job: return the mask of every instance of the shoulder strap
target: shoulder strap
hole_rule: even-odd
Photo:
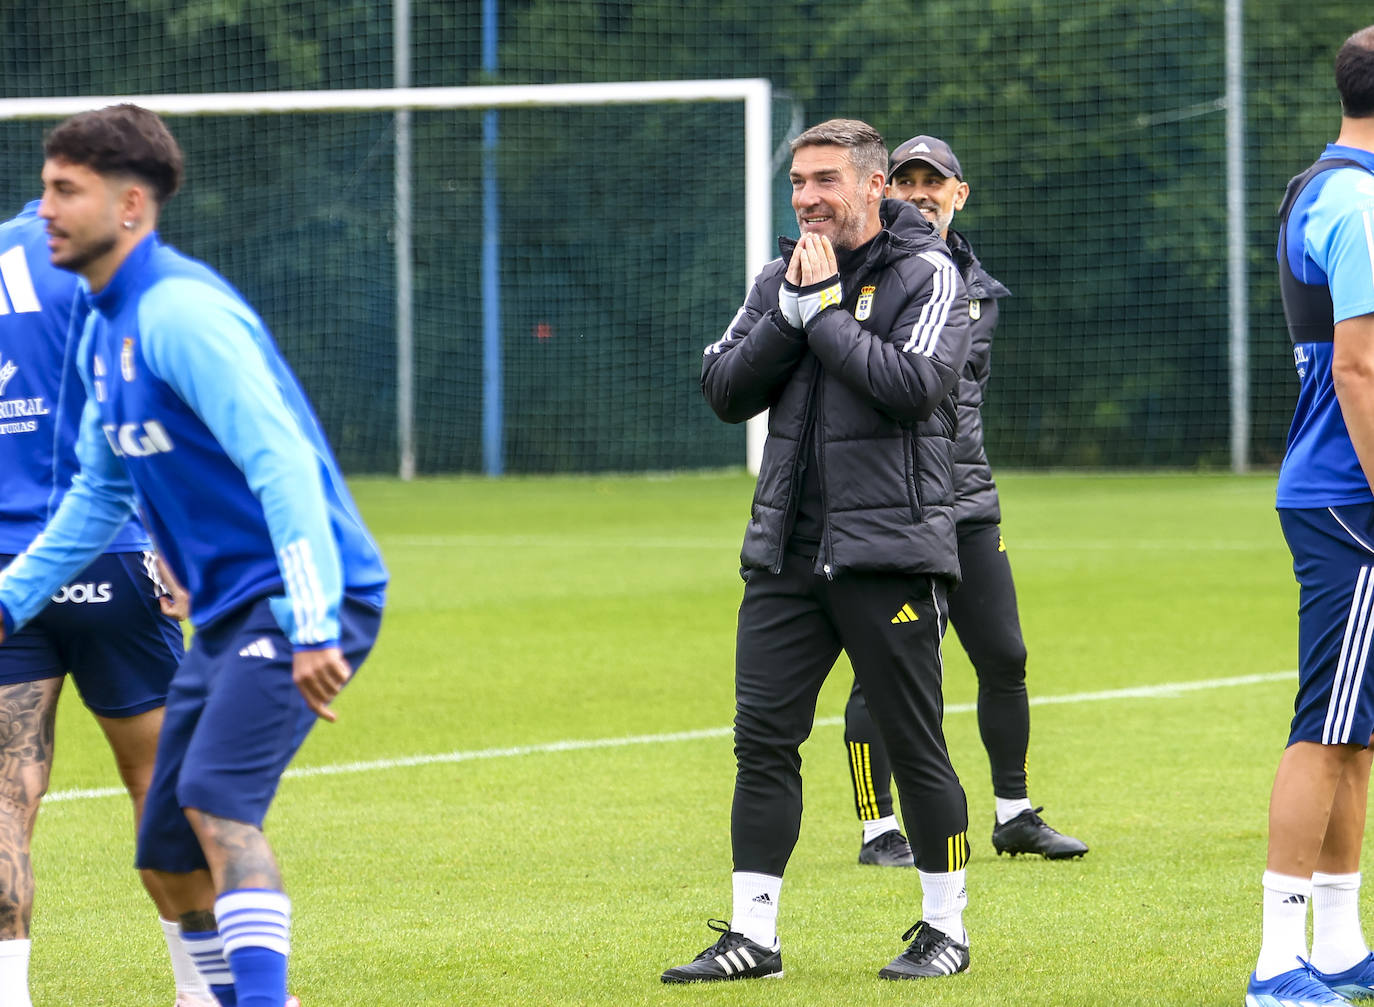
[[[1338,157],[1320,159],[1302,173],[1290,179],[1279,208],[1279,216],[1285,222],[1294,202],[1309,182],[1318,175],[1337,168],[1351,167],[1367,171],[1374,175],[1374,170],[1372,170],[1361,162],[1351,158]]]
[[[1350,158],[1334,157],[1320,159],[1303,172],[1290,180],[1279,208],[1280,223],[1278,253],[1282,301],[1291,341],[1294,345],[1311,342],[1331,342],[1334,334],[1334,317],[1329,288],[1324,285],[1312,285],[1301,282],[1293,273],[1288,260],[1288,232],[1289,216],[1302,192],[1313,179],[1324,172],[1343,167],[1354,167],[1374,174],[1365,164]]]

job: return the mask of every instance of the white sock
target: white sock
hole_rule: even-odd
[[[1262,878],[1263,890],[1263,917],[1262,944],[1255,972],[1257,979],[1266,980],[1285,972],[1301,967],[1300,958],[1307,959],[1306,932],[1307,909],[1312,890],[1312,880],[1265,871]]]
[[[749,872],[734,872],[732,876],[733,906],[730,929],[767,948],[777,948],[776,922],[782,877]]]
[[[1363,960],[1369,953],[1360,922],[1359,905],[1360,873],[1334,874],[1315,872],[1312,878],[1312,897],[1313,931],[1311,964],[1320,971],[1330,973],[1342,972]]]
[[[967,945],[968,939],[962,921],[962,913],[967,904],[966,881],[966,869],[941,873],[927,873],[918,870],[922,891],[922,918],[928,925]]]
[[[182,939],[179,926],[176,922],[160,919],[170,958],[176,991],[205,995],[209,995],[209,989],[197,970],[188,953]]]
[[[205,984],[209,987],[222,986],[233,986],[234,982],[224,951],[223,942],[218,930],[181,934],[183,946]]]
[[[31,946],[31,939],[0,940],[0,1003],[8,1007],[32,1007],[28,986],[28,969]]]
[[[1004,824],[1026,811],[1032,810],[1032,806],[1028,798],[1007,799],[995,796],[995,811],[997,824]]]
[[[900,831],[900,826],[895,814],[878,819],[862,821],[863,831],[863,843],[865,844],[880,836],[892,831]]]

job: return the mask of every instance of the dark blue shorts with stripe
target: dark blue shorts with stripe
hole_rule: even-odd
[[[1374,503],[1323,508],[1279,510],[1280,523],[1294,560],[1294,572],[1300,588],[1299,613],[1299,684],[1288,744],[1300,741],[1367,746],[1374,731],[1374,675],[1367,674],[1374,635]]]

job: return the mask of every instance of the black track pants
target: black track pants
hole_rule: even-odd
[[[842,650],[847,653],[889,753],[918,867],[933,873],[961,869],[967,860],[967,802],[948,755],[943,737],[940,642],[947,619],[943,581],[925,576],[866,573],[841,574],[833,580],[813,574],[813,558],[788,554],[781,574],[750,570],[739,614],[737,639],[735,744],[737,775],[732,814],[734,870],[782,875],[798,836],[802,809],[799,745],[810,735],[820,686]]]
[[[998,525],[965,523],[958,526],[959,556],[964,582],[949,597],[949,617],[978,676],[977,715],[982,742],[988,754],[994,794],[1003,798],[1027,797],[1026,764],[1029,736],[1029,711],[1025,682],[1027,653],[1021,632],[1013,577]],[[857,678],[846,711],[846,740],[855,790],[856,810],[862,820],[890,815],[892,806],[886,755],[865,703]]]

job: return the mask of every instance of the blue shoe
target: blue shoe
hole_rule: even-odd
[[[1374,954],[1370,954],[1349,969],[1336,973],[1324,973],[1312,967],[1312,973],[1316,978],[1339,994],[1352,1001],[1374,997]]]
[[[1336,1007],[1350,1003],[1347,999],[1335,992],[1317,978],[1309,967],[1299,967],[1263,981],[1257,979],[1254,973],[1250,976],[1245,1001],[1246,1007]]]

